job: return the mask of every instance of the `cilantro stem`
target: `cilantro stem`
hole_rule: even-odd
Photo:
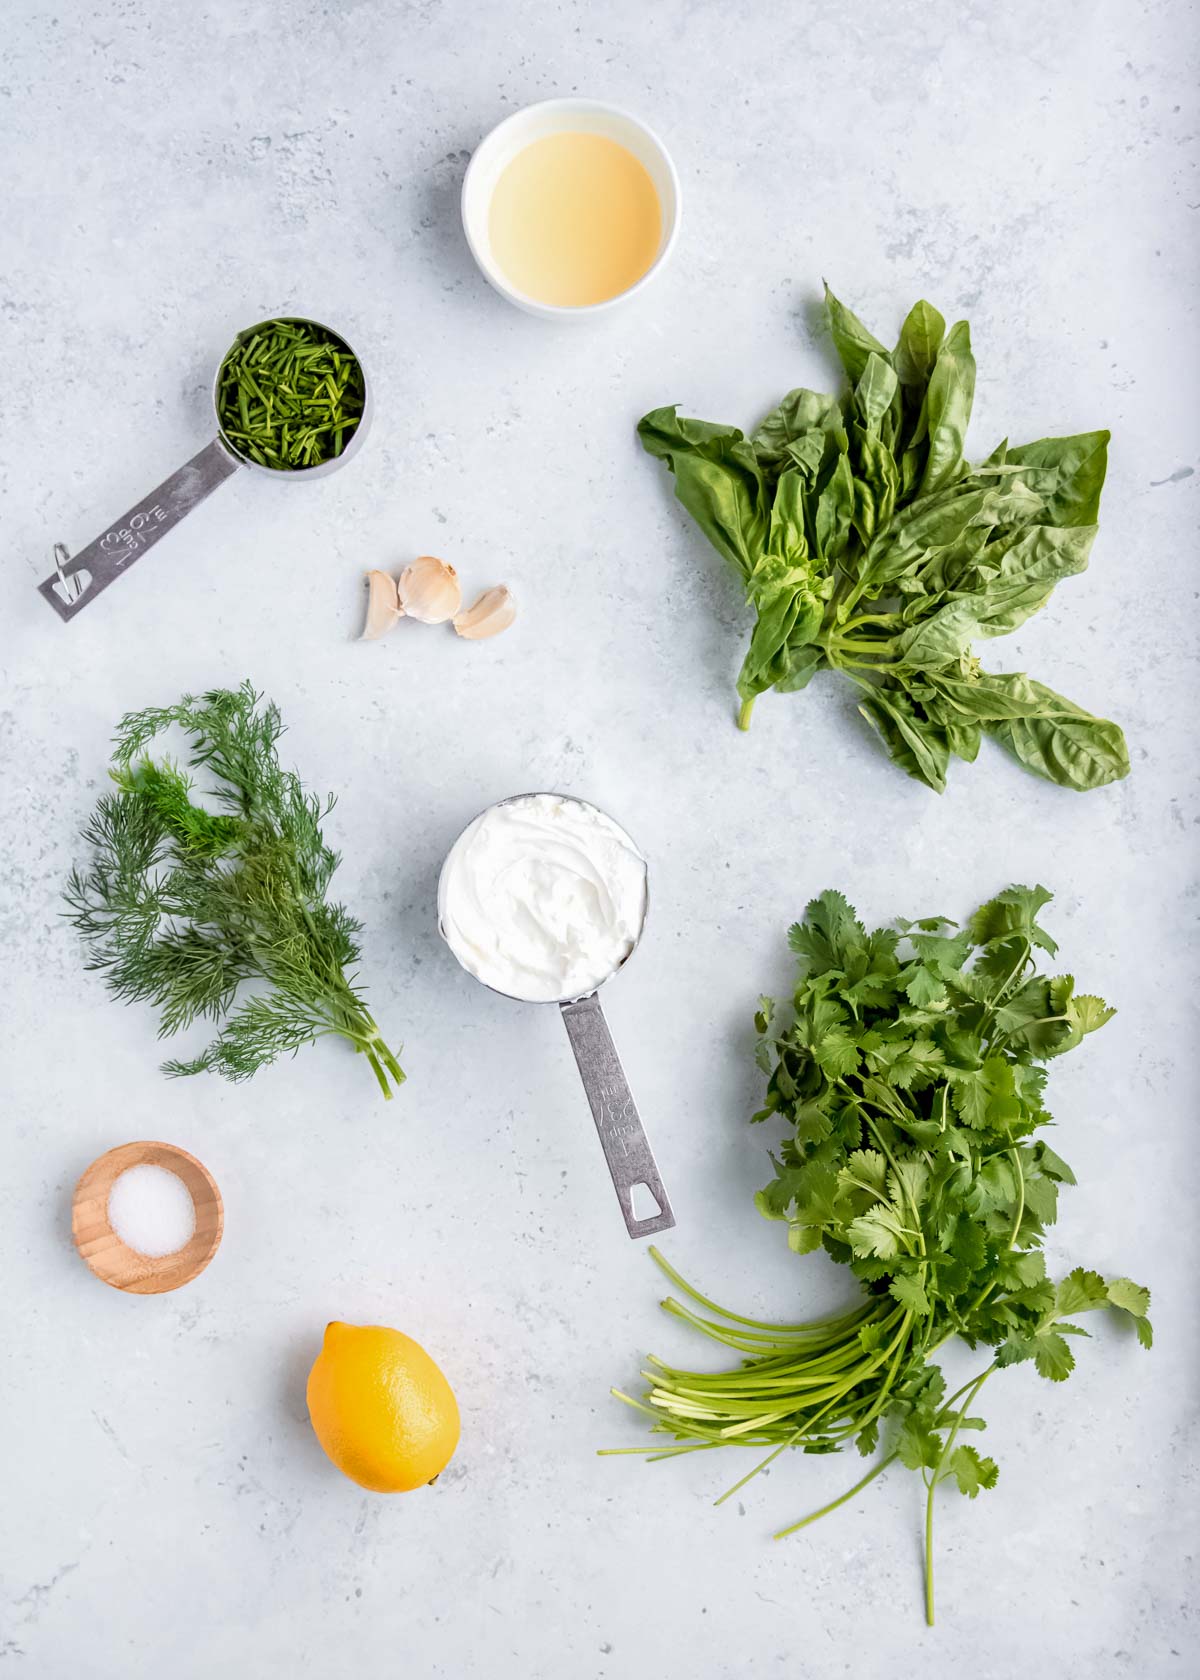
[[[786,1537],[811,1524],[849,1501],[896,1460],[899,1455],[897,1449],[889,1453],[852,1487],[839,1497],[793,1524],[777,1532],[772,1538],[779,1539]],[[983,1382],[981,1377],[964,1384],[940,1409],[938,1415],[939,1421],[947,1415],[956,1401],[970,1389],[974,1392],[964,1404],[964,1412],[971,1396]],[[764,1465],[793,1443],[785,1441],[772,1454],[770,1459],[763,1461]],[[747,1477],[729,1492],[737,1491],[751,1477]],[[761,1465],[749,1474],[756,1474]]]
[[[984,1024],[992,1021],[1003,999],[1011,986],[1023,973],[1033,951],[1032,943],[1027,936],[1023,936],[1023,950],[1017,963],[1010,971],[1007,977],[989,998],[980,1023],[979,1031],[982,1037]]]
[[[840,1496],[796,1522],[776,1532],[772,1537],[777,1540],[787,1537],[810,1525],[852,1499],[895,1461],[899,1454],[894,1450],[877,1464],[849,1489]]]
[[[944,1443],[929,1481],[926,1503],[925,1530],[925,1597],[927,1625],[932,1627],[935,1623],[934,1606],[933,1526],[934,1498],[938,1484],[945,1474],[944,1467],[952,1452],[956,1438],[969,1407],[985,1381],[996,1367],[993,1362],[971,1382]]]
[[[649,1255],[658,1266],[685,1295],[721,1317],[756,1330],[778,1334],[801,1333],[822,1329],[833,1329],[858,1323],[870,1313],[870,1303],[864,1303],[842,1314],[798,1323],[771,1323],[755,1320],[729,1311],[702,1294],[675,1270],[655,1245],[651,1244],[648,1249]]]
[[[784,1439],[762,1460],[714,1501],[714,1507],[718,1507],[743,1488],[756,1476],[765,1469],[786,1450],[798,1442],[802,1432],[798,1431],[791,1436]]]

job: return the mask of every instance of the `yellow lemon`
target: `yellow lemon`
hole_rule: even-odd
[[[309,1374],[306,1399],[313,1428],[326,1454],[343,1473],[360,1485],[375,1492],[407,1491],[429,1483],[447,1466],[459,1442],[460,1422],[456,1399],[442,1371],[418,1343],[394,1329],[332,1322],[327,1328],[322,1349]]]

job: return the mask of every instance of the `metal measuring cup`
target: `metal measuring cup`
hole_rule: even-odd
[[[640,942],[646,920],[645,913],[634,944],[613,970],[587,994],[545,1001],[560,1009],[629,1236],[636,1239],[671,1228],[676,1224],[667,1194],[599,1001],[598,990],[629,961]],[[486,810],[463,829],[448,853],[438,881],[439,932],[449,945],[442,919],[443,887],[447,867],[459,843]],[[634,1212],[633,1191],[641,1185],[657,1205],[658,1213],[640,1219]],[[551,797],[599,811],[599,807],[573,796],[555,793]],[[524,1004],[532,1001],[500,990],[479,979],[490,990]],[[535,796],[523,793],[498,802],[503,806]]]
[[[372,412],[370,385],[361,359],[343,336],[309,317],[282,315],[267,318],[239,333],[217,366],[212,385],[212,407],[218,435],[199,452],[71,559],[63,543],[54,544],[55,572],[38,584],[38,591],[65,623],[71,620],[241,466],[276,479],[314,479],[336,470],[347,462],[363,443]],[[357,361],[362,373],[364,397],[363,415],[339,456],[307,467],[290,469],[268,467],[245,456],[226,435],[217,416],[220,372],[229,353],[259,330],[277,321],[316,327],[338,340]]]

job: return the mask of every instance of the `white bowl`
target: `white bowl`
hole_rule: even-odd
[[[677,171],[663,143],[645,123],[617,106],[591,99],[567,98],[544,101],[524,108],[505,119],[489,132],[472,155],[463,181],[461,207],[464,230],[473,257],[488,282],[511,303],[528,313],[554,320],[590,319],[623,303],[639,293],[665,265],[675,245],[681,214],[681,190]],[[517,290],[506,279],[493,258],[489,230],[489,211],[498,179],[515,155],[533,141],[564,131],[598,133],[625,146],[647,171],[658,195],[663,219],[659,247],[653,263],[631,287],[602,302],[580,306],[548,305]]]

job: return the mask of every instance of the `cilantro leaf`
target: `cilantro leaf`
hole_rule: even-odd
[[[1034,1350],[1035,1365],[1040,1375],[1052,1381],[1064,1381],[1075,1367],[1075,1358],[1063,1336],[1055,1331],[1048,1330],[1039,1333],[1035,1339]]]
[[[798,1220],[790,1220],[788,1228],[788,1247],[793,1253],[802,1254],[813,1252],[822,1245],[822,1233],[819,1226],[806,1224]]]
[[[1075,1269],[1058,1284],[1056,1292],[1056,1311],[1061,1315],[1090,1310],[1106,1305],[1110,1298],[1108,1287],[1100,1274],[1080,1267]]]
[[[946,997],[946,985],[930,967],[920,964],[907,971],[908,977],[904,988],[906,995],[911,1003],[917,1006],[927,1005],[939,1002]]]
[[[1116,1015],[1116,1010],[1094,995],[1080,995],[1073,999],[1074,1012],[1081,1032],[1085,1034],[1098,1030]]]
[[[886,1260],[893,1258],[900,1252],[905,1233],[904,1221],[894,1209],[881,1205],[854,1219],[846,1228],[846,1235],[855,1254],[866,1257],[873,1256]]]
[[[1026,1176],[1024,1188],[1025,1211],[1040,1228],[1056,1223],[1057,1215],[1058,1186],[1054,1180],[1044,1176]]]
[[[888,1194],[903,1215],[906,1209],[915,1213],[926,1199],[929,1185],[929,1169],[925,1162],[918,1158],[901,1158],[888,1174]]]
[[[1036,1149],[1036,1158],[1041,1171],[1046,1175],[1068,1185],[1074,1185],[1077,1181],[1071,1167],[1043,1141],[1039,1140]]]
[[[1145,1318],[1149,1310],[1150,1302],[1150,1291],[1126,1278],[1118,1278],[1110,1281],[1107,1286],[1107,1296],[1112,1305],[1139,1319]]]
[[[917,1414],[906,1420],[897,1439],[896,1449],[902,1463],[911,1470],[934,1469],[938,1463],[941,1455],[942,1445],[941,1439]]]
[[[971,1445],[958,1445],[947,1460],[946,1473],[954,1477],[961,1493],[973,1500],[982,1489],[992,1489],[998,1480],[998,1467],[993,1459],[982,1457]]]
[[[899,1273],[894,1275],[889,1286],[889,1291],[893,1299],[900,1305],[920,1318],[928,1317],[932,1310],[927,1294],[921,1282],[915,1275]]]
[[[838,1176],[839,1189],[857,1188],[867,1191],[881,1202],[887,1195],[887,1164],[885,1158],[879,1151],[871,1149],[857,1149],[849,1155]]]
[[[826,1033],[813,1047],[811,1055],[830,1080],[836,1080],[856,1071],[860,1063],[858,1047],[848,1034],[837,1030]]]
[[[821,970],[841,966],[847,946],[861,946],[866,940],[865,929],[843,895],[828,889],[807,905],[804,922],[795,924],[789,931],[788,941],[792,950],[802,957],[806,957]]]
[[[856,1435],[855,1442],[858,1451],[864,1457],[868,1457],[877,1449],[879,1438],[879,1424],[877,1419],[873,1419]]]
[[[1058,946],[1036,922],[1036,916],[1054,897],[1045,887],[1012,886],[975,912],[967,925],[973,944],[989,945],[1017,934],[1045,950],[1051,957],[1057,953]]]

